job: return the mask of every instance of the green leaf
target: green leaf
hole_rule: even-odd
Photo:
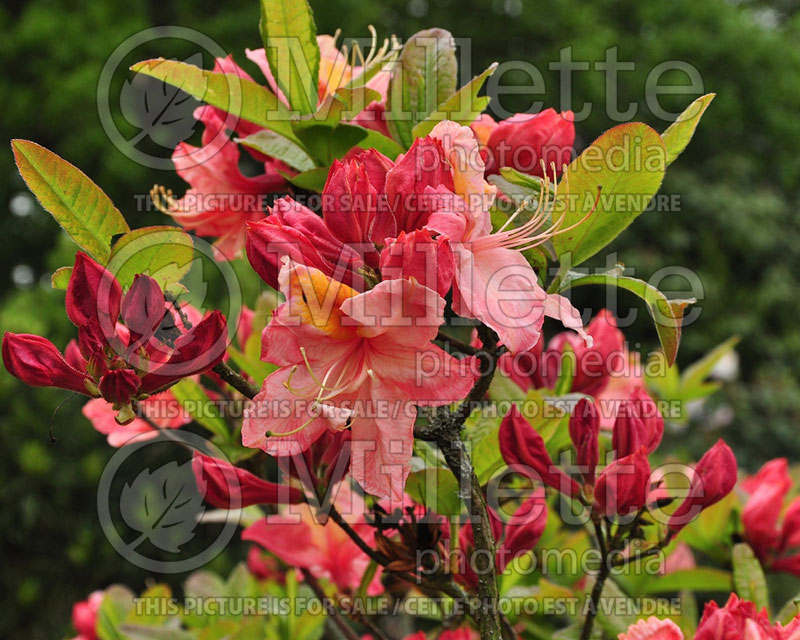
[[[403,150],[397,143],[378,132],[356,125],[334,122],[317,122],[313,120],[295,122],[295,132],[297,137],[317,160],[324,166],[328,166],[336,159],[340,159],[354,147],[367,148],[374,148],[394,160]]]
[[[659,339],[670,366],[675,362],[680,341],[684,311],[687,306],[694,303],[696,299],[667,299],[665,295],[653,286],[644,281],[626,276],[619,276],[608,274],[582,274],[578,272],[570,271],[562,282],[559,291],[563,291],[570,288],[590,284],[597,284],[620,287],[633,293],[644,300],[650,313],[654,320]]]
[[[365,109],[371,103],[382,99],[380,93],[370,88],[363,86],[354,88],[339,88],[322,102],[310,119],[316,122],[326,122],[335,123],[351,120]]]
[[[292,168],[302,172],[315,168],[315,163],[304,148],[281,135],[267,129],[264,129],[244,138],[237,138],[236,142],[240,143],[249,148],[282,161]]]
[[[666,148],[661,138],[651,127],[641,123],[627,123],[613,128],[602,135],[570,164],[559,183],[554,215],[565,213],[562,228],[577,227],[553,237],[553,244],[559,258],[571,252],[571,265],[577,265],[592,256],[618,236],[647,206],[660,187],[665,171]],[[584,220],[594,206],[594,211]]]
[[[668,592],[675,592],[687,589],[698,592],[726,592],[730,590],[732,578],[730,572],[708,567],[697,568],[671,572],[662,576],[654,577],[647,581],[639,589],[644,594],[652,594]]]
[[[106,590],[98,612],[96,630],[100,640],[127,640],[118,628],[134,605],[134,594],[125,587],[114,585]]]
[[[481,486],[486,484],[497,469],[505,466],[500,450],[498,436],[502,417],[490,414],[486,416],[481,409],[477,409],[466,419],[464,427],[464,439],[471,445],[471,454],[475,473]]]
[[[800,592],[787,601],[777,614],[775,620],[786,626],[800,613]]]
[[[406,147],[410,146],[414,139],[413,128],[446,101],[456,91],[457,69],[454,40],[450,32],[443,29],[434,28],[421,31],[413,35],[405,44],[399,58],[399,62],[390,82],[387,111],[387,125],[393,137]]]
[[[57,269],[51,276],[51,285],[53,289],[67,290],[73,267],[64,266]]]
[[[322,192],[326,181],[329,167],[319,167],[292,176],[283,172],[279,172],[287,181],[296,186],[311,191]]]
[[[556,396],[566,395],[571,391],[575,375],[576,365],[576,358],[574,350],[568,342],[565,342],[562,349],[562,357],[561,359],[562,367],[555,385],[554,392]]]
[[[459,496],[459,490],[458,481],[449,469],[438,467],[436,468],[428,468],[410,473],[406,483],[405,492],[420,504],[428,507],[440,515],[459,515],[461,511],[461,500]]]
[[[278,85],[285,95],[292,108],[303,114],[310,114],[316,110],[318,99],[318,87],[320,67],[320,52],[316,38],[316,27],[312,11],[307,0],[261,0],[260,30],[270,68]]]
[[[211,400],[203,388],[196,382],[190,378],[185,378],[170,388],[173,394],[178,402],[197,423],[204,427],[224,441],[231,441],[231,435],[227,424],[220,414],[217,406]]]
[[[122,215],[104,192],[79,169],[49,150],[33,142],[17,139],[12,141],[12,149],[19,172],[43,208],[49,212],[75,243],[104,265],[111,254],[111,241],[114,236],[130,230]]]
[[[191,267],[194,259],[194,246],[191,236],[178,227],[168,226],[154,226],[136,229],[124,235],[114,244],[108,264],[108,268],[115,276],[123,288],[130,287],[136,274],[146,274],[155,279],[164,290],[181,280]]]
[[[753,602],[758,610],[766,607],[769,612],[769,596],[765,576],[762,568],[751,547],[746,543],[737,543],[733,548],[732,556],[734,585],[736,593],[743,599]]]
[[[179,88],[197,99],[219,108],[236,117],[272,130],[296,142],[290,121],[290,113],[284,104],[268,89],[251,81],[232,74],[226,74],[204,70],[183,62],[159,58],[139,62],[132,66],[131,70],[156,78]]]
[[[424,120],[413,127],[412,132],[413,137],[423,137],[429,134],[436,124],[443,120],[451,120],[466,126],[470,124],[487,108],[490,101],[488,96],[478,97],[479,92],[488,78],[496,70],[498,63],[494,62],[486,70],[474,78],[442,103]]]
[[[264,362],[257,358],[253,358],[239,350],[229,346],[228,353],[237,366],[254,380],[255,384],[260,385],[266,377],[278,368],[275,364]],[[260,339],[258,335],[256,339]]]
[[[689,105],[667,129],[662,136],[667,152],[666,165],[669,166],[685,149],[690,141],[702,116],[714,98],[716,94],[711,93],[698,98]]]
[[[699,360],[695,362],[686,369],[681,377],[681,385],[684,391],[691,391],[695,389],[700,389],[708,375],[717,363],[739,343],[740,336],[733,336],[715,347]]]

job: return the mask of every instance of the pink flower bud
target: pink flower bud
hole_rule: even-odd
[[[48,340],[42,337],[30,334],[22,334],[6,333],[3,339],[2,354],[6,370],[30,386],[53,386],[89,395],[85,383],[91,379],[87,374],[70,366],[55,346]]]
[[[141,381],[141,392],[151,393],[177,380],[203,372],[217,365],[224,357],[227,344],[227,327],[225,318],[219,310],[215,310],[189,331],[183,334],[175,341],[174,348],[169,358],[165,362],[143,377]]]
[[[704,454],[696,466],[687,497],[673,513],[667,526],[674,531],[678,531],[695,517],[702,510],[716,503],[733,490],[737,479],[737,462],[731,449],[721,439]]]
[[[502,572],[510,561],[533,549],[539,541],[544,531],[546,525],[548,512],[544,489],[539,486],[517,509],[505,525],[504,529],[503,540],[498,546],[496,557],[497,570]]]
[[[548,175],[552,178],[551,163],[555,163],[557,173],[561,173],[562,165],[569,163],[575,138],[574,115],[571,110],[560,114],[551,108],[536,114],[521,113],[499,123],[489,136],[486,175],[499,173],[501,167],[509,166],[532,175],[543,176],[541,161],[544,161]]]
[[[598,462],[599,455],[598,448],[599,424],[599,416],[594,403],[584,398],[577,403],[569,420],[569,434],[577,453],[577,464],[583,468],[581,472],[585,481],[590,484],[594,484],[595,478],[595,468]]]
[[[129,404],[133,398],[137,395],[141,386],[141,380],[137,374],[131,369],[117,369],[109,371],[103,375],[99,382],[99,390],[104,399],[116,406],[120,406]]]
[[[447,238],[443,236],[433,239],[427,230],[422,229],[408,233],[401,231],[395,240],[389,242],[382,252],[380,260],[380,269],[382,276],[387,279],[415,277],[417,281],[445,297],[452,283],[455,267],[453,255]]]
[[[142,337],[149,339],[161,323],[165,313],[165,301],[163,293],[157,282],[153,278],[138,273],[124,298],[121,307],[122,318],[131,335],[133,342],[137,341]]]
[[[232,509],[241,508],[256,504],[297,504],[304,501],[303,493],[297,488],[265,481],[251,473],[222,460],[199,454],[195,454],[192,465],[198,489],[209,504],[222,509]]]
[[[104,596],[104,591],[93,591],[86,600],[74,604],[72,611],[72,623],[79,636],[74,640],[97,640],[98,637],[96,629],[99,609],[102,603]]]
[[[614,461],[606,467],[597,480],[594,494],[597,510],[606,517],[625,516],[640,510],[646,503],[650,482],[651,471],[645,447],[641,448],[632,454]]]
[[[499,441],[501,453],[506,463],[514,466],[516,470],[560,491],[569,497],[577,497],[580,493],[580,486],[555,465],[547,452],[545,444],[541,436],[520,413],[516,405],[512,405],[511,409],[502,421],[499,432]]]
[[[67,290],[65,302],[68,317],[77,327],[88,329],[94,339],[103,342],[115,334],[115,326],[119,316],[122,293],[121,288],[114,275],[83,252],[77,252],[70,281]]]
[[[384,192],[386,173],[394,163],[374,149],[367,150],[355,149],[345,157],[343,161],[334,160],[325,185],[322,199],[324,219],[331,232],[344,243],[353,244],[364,244],[373,243],[383,246],[384,238],[396,236],[396,225],[394,215],[388,206]]]
[[[395,213],[398,231],[411,231],[423,227],[433,207],[430,196],[426,194],[427,187],[435,188],[442,186],[453,192],[454,186],[451,168],[447,162],[441,141],[430,136],[416,139],[407,153],[399,157],[394,167],[387,172],[385,189],[389,205]]]
[[[643,389],[635,389],[631,398],[623,402],[619,409],[613,431],[612,445],[617,457],[623,457],[629,455],[641,447],[645,447],[648,453],[652,453],[658,446],[663,436],[664,421],[655,403]]]
[[[703,614],[694,636],[694,640],[790,640],[797,637],[800,630],[800,620],[796,617],[785,627],[780,623],[772,624],[765,608],[758,612],[754,603],[740,599],[737,595],[732,593],[723,608],[713,601],[706,604]]]
[[[248,225],[246,235],[246,252],[250,264],[262,279],[275,289],[280,289],[278,275],[282,265],[282,260],[286,255],[294,262],[313,267],[349,286],[354,284],[354,276],[363,264],[363,260],[357,252],[333,235],[321,217],[292,199],[285,197],[276,201],[271,210],[271,216]]]
[[[680,628],[672,620],[666,619],[660,619],[654,616],[645,619],[641,619],[629,627],[626,632],[618,635],[618,640],[684,640],[684,636]]]

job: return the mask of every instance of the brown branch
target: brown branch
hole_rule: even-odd
[[[307,568],[301,568],[305,580],[320,600],[326,613],[331,620],[348,640],[359,640],[359,636],[355,632],[340,615],[333,604],[329,600],[317,579]]]
[[[478,351],[478,349],[464,342],[441,331],[439,331],[435,339],[437,342],[441,342],[450,345],[455,350],[461,353],[469,355],[475,355]]]
[[[259,391],[259,389],[225,363],[221,362],[212,369],[225,382],[248,398],[252,400]]]

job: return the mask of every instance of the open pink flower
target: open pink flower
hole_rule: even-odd
[[[756,475],[748,478],[742,482],[742,489],[750,495],[742,511],[742,521],[745,537],[764,566],[777,570],[781,570],[800,575],[800,525],[800,498],[795,498],[786,504],[786,499],[792,487],[792,482],[788,469],[788,461],[784,458],[778,458],[765,463]]]
[[[342,528],[330,519],[326,519],[321,523],[310,506],[304,503],[285,508],[277,515],[270,515],[248,527],[242,534],[243,540],[257,543],[272,553],[289,566],[308,569],[315,577],[329,580],[345,593],[353,592],[359,586],[370,561],[369,557],[359,548]],[[366,523],[363,499],[357,493],[350,491],[347,483],[341,483],[332,487],[334,503],[339,511],[352,527],[367,544],[372,545],[374,540],[374,528]],[[382,591],[378,572],[367,590],[370,595],[376,595]]]
[[[321,271],[288,262],[281,273],[281,289],[287,301],[276,310],[262,337],[262,358],[281,367],[267,378],[252,405],[246,409],[242,431],[244,446],[261,448],[275,456],[295,455],[305,450],[327,430],[351,429],[352,454],[350,473],[369,492],[380,496],[401,498],[411,456],[416,405],[440,405],[459,400],[467,394],[475,379],[470,370],[471,361],[459,361],[431,343],[443,321],[444,300],[435,292],[411,280],[386,280],[362,294],[324,275]]]
[[[450,121],[437,123],[429,136],[440,141],[452,174],[453,192],[444,186],[427,188],[426,193],[434,200],[433,212],[425,223],[426,228],[448,237],[455,257],[455,278],[453,308],[461,317],[476,318],[496,331],[502,342],[514,353],[531,349],[539,340],[545,316],[555,317],[587,339],[579,314],[563,296],[546,294],[539,284],[537,276],[520,251],[540,244],[553,235],[554,228],[538,233],[547,215],[547,198],[543,195],[540,203],[541,211],[528,222],[518,227],[492,233],[489,209],[496,195],[496,189],[484,180],[484,163],[476,140],[470,128]]]
[[[226,320],[218,310],[191,326],[167,302],[157,282],[147,275],[137,275],[124,297],[118,282],[107,269],[82,252],[78,251],[68,287],[65,304],[68,317],[78,328],[78,341],[67,348],[65,360],[54,345],[44,338],[35,335],[6,333],[3,340],[3,360],[8,371],[31,386],[55,386],[94,397],[103,397],[118,412],[117,419],[120,424],[128,424],[135,416],[130,403],[158,392],[175,381],[203,372],[221,362],[226,346]]]
[[[202,149],[183,142],[176,147],[173,158],[177,173],[191,186],[180,200],[174,199],[169,192],[153,192],[154,200],[162,209],[184,228],[195,231],[199,236],[216,238],[214,243],[215,257],[219,260],[232,260],[244,246],[246,223],[264,218],[264,199],[266,195],[282,188],[286,180],[277,172],[288,168],[270,158],[264,163],[265,173],[254,177],[244,176],[239,168],[240,151],[237,145],[230,138],[219,144],[219,132],[226,124],[218,110],[202,105],[195,112],[195,117],[205,124]]]
[[[108,444],[113,447],[120,447],[134,439],[138,441],[155,437],[158,433],[158,429],[176,429],[191,422],[192,418],[177,401],[169,389],[161,393],[138,402],[137,406],[143,417],[136,417],[129,424],[121,425],[117,422],[115,413],[107,401],[101,398],[90,399],[84,406],[82,412],[98,432],[106,435]],[[157,426],[152,427],[148,420]]]
[[[618,635],[618,640],[683,640],[684,636],[679,627],[672,621],[668,619],[660,619],[653,616],[646,619],[641,619],[629,627],[627,631]]]

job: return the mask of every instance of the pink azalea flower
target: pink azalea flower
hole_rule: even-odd
[[[191,186],[180,200],[173,199],[170,192],[153,192],[154,201],[169,215],[185,229],[195,231],[199,236],[217,238],[213,244],[217,260],[232,260],[244,246],[246,223],[264,218],[263,205],[264,196],[284,187],[285,179],[277,172],[288,168],[270,159],[264,165],[265,173],[254,177],[243,176],[239,168],[240,153],[237,144],[228,138],[221,144],[217,142],[220,130],[226,125],[218,110],[202,105],[195,112],[195,117],[205,124],[202,149],[183,142],[176,147],[173,158],[177,173]]]
[[[547,215],[547,197],[543,194],[540,203],[540,211],[520,227],[492,233],[489,209],[496,195],[496,188],[484,180],[484,163],[476,140],[470,128],[444,120],[435,126],[429,136],[440,141],[452,173],[453,193],[443,187],[427,189],[428,196],[438,202],[424,226],[449,238],[455,258],[455,271],[453,308],[461,317],[476,318],[495,330],[503,343],[514,353],[531,349],[539,340],[545,315],[556,318],[588,340],[580,316],[567,299],[557,295],[548,295],[539,285],[537,275],[520,251],[540,244],[553,235],[560,222],[541,233],[541,227]]]
[[[778,458],[765,463],[756,475],[750,477],[742,482],[742,489],[751,495],[742,510],[742,521],[744,528],[745,537],[764,566],[781,571],[786,571],[800,576],[800,553],[791,553],[800,547],[800,498],[795,498],[786,504],[786,499],[792,487],[792,482],[788,469],[788,461],[784,458]]]
[[[143,415],[158,427],[153,427],[142,417],[136,417],[129,424],[121,425],[116,421],[116,413],[108,402],[101,398],[90,399],[84,406],[82,412],[98,432],[107,436],[108,444],[113,447],[120,447],[135,439],[139,441],[156,437],[159,429],[176,429],[191,422],[192,418],[188,414],[180,405],[170,390],[166,390],[162,393],[148,398],[137,403],[138,408]]]
[[[327,277],[321,271],[287,261],[279,279],[287,301],[276,310],[262,337],[262,358],[281,367],[267,378],[252,405],[245,410],[242,434],[244,446],[261,448],[275,456],[295,455],[309,448],[326,430],[351,429],[351,474],[370,494],[401,499],[411,456],[416,405],[442,405],[464,398],[476,378],[470,370],[471,360],[459,361],[431,343],[443,321],[444,300],[435,292],[411,280],[387,280],[363,294]]]
[[[640,620],[629,627],[627,631],[618,635],[618,640],[683,640],[684,636],[679,627],[672,621],[668,619],[660,619],[652,616],[648,618]]]
[[[329,519],[321,524],[308,504],[303,503],[283,510],[277,515],[270,515],[248,527],[242,534],[243,540],[257,543],[272,553],[289,566],[308,569],[316,578],[331,580],[344,593],[353,592],[360,584],[370,559],[335,522]],[[338,510],[366,543],[372,546],[374,539],[374,528],[366,523],[363,499],[349,488],[346,482],[332,487],[334,502]],[[367,590],[370,595],[378,595],[382,589],[378,572]]]

